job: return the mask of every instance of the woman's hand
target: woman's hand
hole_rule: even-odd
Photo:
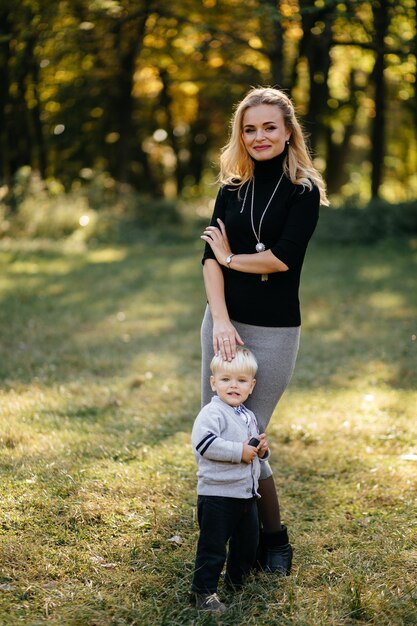
[[[220,219],[216,219],[220,227],[213,226],[209,226],[204,230],[204,234],[200,237],[209,244],[216,257],[216,259],[220,265],[225,265],[226,258],[232,253],[228,239],[224,223]]]
[[[243,345],[244,343],[236,329],[230,321],[224,321],[222,322],[213,322],[213,349],[215,354],[221,354],[224,361],[232,361],[236,354],[236,344]]]
[[[244,346],[244,342],[228,317],[228,313],[224,298],[223,275],[220,266],[225,264],[225,260],[231,251],[224,223],[218,218],[219,229],[213,225],[206,228],[201,238],[208,242],[212,249],[219,265],[212,259],[207,259],[204,267],[206,291],[213,318],[213,348],[214,354],[220,354],[225,361],[231,361],[235,358],[236,352],[236,344]]]

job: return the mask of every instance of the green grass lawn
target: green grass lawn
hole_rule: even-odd
[[[1,517],[0,624],[53,624],[98,626],[203,624],[333,626],[371,624],[378,626],[417,624],[417,486],[417,252],[414,242],[390,242],[370,247],[312,245],[307,258],[302,287],[303,323],[302,344],[294,378],[271,423],[269,435],[284,519],[296,551],[292,576],[282,580],[262,574],[250,580],[243,593],[229,599],[230,609],[223,617],[199,616],[188,600],[197,534],[195,514],[195,464],[190,445],[190,429],[199,405],[199,326],[205,303],[201,278],[199,235],[193,240],[163,242],[154,236],[132,245],[84,249],[57,243],[4,243],[0,245],[0,381]]]

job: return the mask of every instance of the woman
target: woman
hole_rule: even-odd
[[[266,428],[277,404],[291,379],[298,351],[301,319],[298,294],[300,275],[307,246],[317,224],[320,203],[328,204],[323,179],[313,165],[291,100],[280,90],[269,88],[258,88],[250,91],[237,107],[233,119],[230,139],[221,154],[219,180],[221,184],[210,225],[201,237],[206,243],[203,272],[208,304],[202,326],[202,405],[208,404],[212,395],[209,385],[209,364],[214,353],[220,353],[225,360],[231,361],[236,353],[236,345],[246,345],[256,356],[259,363],[258,383],[247,405],[255,414],[263,432]],[[259,563],[262,569],[282,575],[290,574],[292,554],[286,527],[281,525],[279,504],[271,468],[265,462],[259,485],[259,514],[262,528]]]

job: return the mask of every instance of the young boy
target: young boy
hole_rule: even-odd
[[[211,362],[211,388],[217,395],[198,413],[192,432],[192,444],[198,467],[198,504],[198,519],[200,530],[193,579],[191,589],[195,596],[197,609],[221,614],[227,608],[217,597],[217,588],[222,569],[226,560],[226,547],[229,542],[225,579],[226,586],[231,589],[240,589],[255,560],[259,534],[258,514],[256,505],[260,463],[268,457],[269,453],[265,435],[259,433],[256,416],[242,404],[252,392],[256,382],[257,363],[253,354],[245,348],[240,348],[232,362],[223,361],[221,355],[216,355]]]

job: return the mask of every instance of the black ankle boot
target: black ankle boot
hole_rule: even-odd
[[[275,573],[281,576],[287,576],[290,574],[292,561],[293,550],[288,538],[287,528],[282,525],[280,531],[273,533],[263,533],[263,542],[266,547],[264,561],[262,564],[263,571],[270,573]]]

